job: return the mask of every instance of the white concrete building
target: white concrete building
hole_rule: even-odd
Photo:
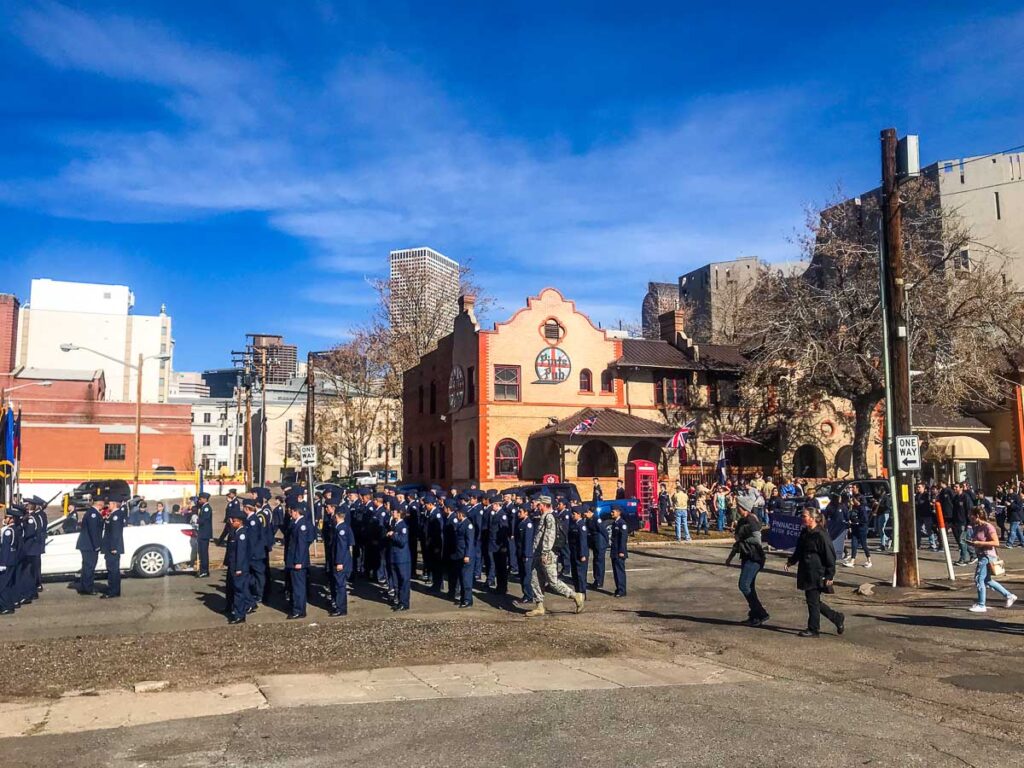
[[[429,311],[435,313],[431,320],[436,326],[435,341],[450,332],[453,320],[458,313],[458,300],[460,292],[460,267],[457,262],[429,247],[417,247],[391,251],[389,257],[392,305],[390,309],[392,327],[399,329],[412,325],[412,318]]]
[[[239,412],[236,399],[200,398],[192,402],[192,432],[195,449],[195,464],[207,476],[219,474],[235,474],[243,469],[244,443],[244,414]]]
[[[162,304],[158,315],[137,315],[132,313],[136,299],[128,286],[32,279],[29,302],[20,308],[16,359],[18,365],[33,368],[86,369],[103,368],[107,400],[135,402],[137,389],[136,367],[140,353],[146,358],[168,354],[168,360],[149,359],[144,363],[142,402],[167,402],[169,398],[174,344],[170,317]],[[69,344],[79,348],[65,353],[60,346]]]

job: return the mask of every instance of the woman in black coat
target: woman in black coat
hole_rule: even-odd
[[[821,592],[832,593],[836,562],[836,554],[831,540],[824,525],[824,519],[820,511],[814,508],[805,508],[802,513],[803,528],[796,546],[786,565],[788,571],[793,564],[798,565],[797,578],[797,588],[804,591],[808,610],[808,628],[798,634],[802,637],[818,637],[820,628],[820,614],[824,614],[836,627],[838,634],[843,634],[845,627],[845,618],[843,614],[834,610],[821,601]]]

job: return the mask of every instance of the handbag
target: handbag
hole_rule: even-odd
[[[995,557],[991,557],[988,561],[989,578],[994,578],[1002,576],[1006,573],[1004,561]]]

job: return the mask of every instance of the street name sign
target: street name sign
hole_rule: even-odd
[[[921,459],[919,438],[915,435],[896,435],[897,467],[898,471],[916,471],[921,469]]]
[[[300,448],[300,460],[302,468],[314,468],[318,465],[317,450],[316,445],[302,445]]]

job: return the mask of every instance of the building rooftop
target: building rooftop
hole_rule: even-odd
[[[574,428],[586,419],[594,418],[594,425],[588,430],[580,434],[580,438],[591,437],[639,437],[666,438],[673,436],[676,430],[667,425],[611,409],[584,408],[571,416],[534,433],[533,436],[570,436]]]
[[[12,377],[17,379],[63,381],[91,381],[102,378],[104,374],[103,369],[57,369],[22,367],[12,372]]]
[[[738,347],[729,345],[707,344],[696,345],[698,359],[694,360],[689,354],[663,340],[637,339],[622,339],[623,354],[615,363],[621,367],[660,368],[680,370],[739,370],[747,363]]]
[[[987,433],[991,431],[989,427],[975,417],[948,411],[938,406],[923,404],[914,404],[912,408],[913,429],[929,431],[955,431],[959,432],[972,431]]]

